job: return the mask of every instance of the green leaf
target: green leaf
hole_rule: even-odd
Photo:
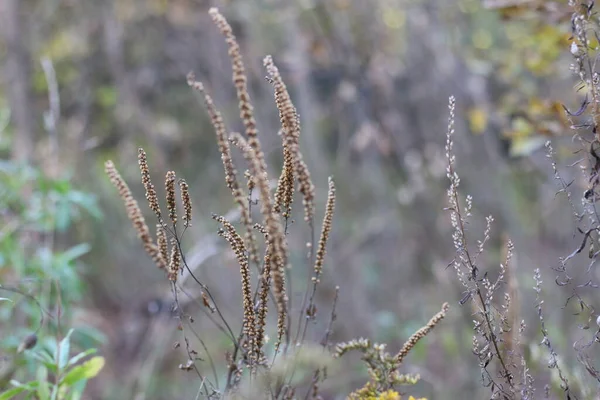
[[[45,337],[43,340],[43,344],[40,351],[45,353],[45,355],[49,356],[51,360],[52,360],[56,363],[57,363],[57,359],[56,358],[58,354],[58,344],[55,337]]]
[[[56,180],[49,180],[49,186],[55,191],[62,195],[66,195],[72,190],[71,185],[68,179],[58,179]]]
[[[41,362],[45,364],[49,364],[54,367],[55,370],[56,368],[55,361],[51,355],[47,352],[48,351],[44,349],[39,351],[33,352],[28,352],[28,354],[30,354],[36,359]],[[56,371],[51,371],[54,372]]]
[[[23,386],[19,387],[13,388],[2,393],[0,393],[0,400],[8,400],[28,390],[26,387]]]
[[[36,394],[35,393],[39,385],[39,381],[33,381],[25,383],[22,383],[13,379],[9,383],[15,387],[15,389],[20,389],[20,393],[26,392],[29,394],[24,398],[31,398],[31,396]],[[0,395],[1,400],[5,397],[1,397],[2,395]]]
[[[56,207],[54,212],[54,216],[56,229],[60,232],[64,232],[68,228],[71,223],[72,219],[72,213],[71,206],[68,202],[62,199],[56,203]]]
[[[58,372],[58,370],[57,365],[53,362],[51,363],[46,361],[40,360],[42,363],[47,369],[49,371],[54,374]]]
[[[100,371],[103,367],[105,363],[105,359],[101,356],[97,356],[87,361],[81,365],[76,366],[69,371],[62,379],[61,384],[70,386],[81,380],[85,379],[89,379],[95,377]]]
[[[100,343],[105,343],[107,340],[104,334],[98,330],[89,326],[82,326],[78,328],[78,340],[80,341],[82,348],[91,348],[98,345]]]
[[[0,297],[0,302],[4,301],[8,301],[9,302],[14,303],[11,299],[7,298]]]
[[[69,263],[79,258],[90,251],[91,247],[88,243],[82,243],[77,245],[67,250],[60,256],[63,262]]]
[[[70,400],[80,400],[82,397],[85,390],[85,388],[87,384],[87,379],[83,379],[85,380],[81,380],[73,385],[71,389],[72,389],[70,395]]]
[[[24,384],[19,382],[20,381],[12,380],[11,379],[10,384],[16,387],[21,388],[27,391],[33,392],[36,391],[39,383],[36,381],[31,381]]]
[[[89,355],[96,353],[97,350],[92,348],[78,354],[73,357],[69,360],[68,365],[71,366],[82,360],[84,358]]]
[[[115,88],[111,86],[100,86],[96,91],[95,95],[97,103],[103,108],[109,108],[115,105],[117,100],[117,93]]]
[[[70,347],[70,337],[73,332],[72,328],[65,337],[61,341],[59,345],[58,351],[58,355],[57,360],[59,369],[61,370],[66,367],[69,359]]]
[[[72,190],[67,196],[68,200],[72,203],[76,204],[95,218],[98,219],[102,218],[102,212],[98,206],[96,196],[75,190]]]
[[[37,394],[40,400],[48,400],[50,397],[50,391],[48,379],[48,371],[44,366],[40,366],[37,371],[36,378],[38,383]]]
[[[59,388],[59,386],[58,385],[54,385],[53,388],[52,393],[50,397],[51,400],[58,400]]]

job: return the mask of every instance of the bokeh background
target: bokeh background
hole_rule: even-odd
[[[199,98],[186,84],[185,76],[191,70],[206,84],[232,131],[241,129],[226,45],[206,12],[216,5],[233,25],[244,55],[261,138],[274,178],[281,164],[278,116],[261,61],[268,53],[274,57],[289,88],[302,122],[301,146],[318,191],[318,221],[323,213],[329,174],[336,178],[338,201],[318,302],[323,319],[312,328],[317,342],[324,330],[336,285],[340,290],[333,342],[366,336],[396,349],[446,301],[453,305],[447,319],[411,353],[404,372],[420,373],[422,380],[412,392],[434,399],[486,398],[476,360],[472,353],[471,308],[458,306],[462,291],[449,264],[453,258],[451,228],[446,211],[445,142],[450,94],[457,98],[456,148],[463,193],[473,195],[472,243],[482,238],[487,214],[496,219],[484,264],[491,275],[497,271],[506,234],[516,243],[513,271],[518,278],[520,315],[528,322],[526,353],[540,389],[554,382],[545,360],[534,303],[533,269],[542,268],[550,333],[576,387],[586,379],[571,350],[572,342],[588,334],[578,329],[590,315],[573,316],[569,306],[562,308],[573,287],[557,287],[552,267],[579,244],[571,209],[565,196],[560,194],[543,143],[551,139],[564,180],[572,184],[576,203],[585,184],[577,168],[562,168],[578,157],[561,103],[577,110],[580,101],[569,66],[570,12],[565,2],[483,2],[476,0],[222,0],[1,0],[0,55],[3,64],[0,92],[3,215],[7,222],[24,220],[46,229],[3,244],[0,283],[27,286],[27,291],[52,303],[58,293],[71,293],[63,302],[82,343],[98,347],[108,364],[88,390],[91,399],[141,399],[194,398],[198,381],[176,367],[186,359],[181,349],[172,348],[180,333],[169,313],[172,300],[168,284],[146,255],[129,224],[121,201],[103,173],[104,160],[113,159],[139,199],[144,198],[137,165],[137,146],[145,147],[157,187],[171,168],[191,185],[195,222],[183,240],[191,263],[214,291],[226,313],[235,320],[240,308],[240,284],[233,256],[216,234],[218,227],[210,216],[235,210],[224,180],[213,130]],[[332,373],[323,388],[328,398],[341,398],[367,379],[357,357]],[[291,230],[292,260],[300,266],[292,271],[301,288],[308,272],[304,262],[306,231],[299,213]],[[0,316],[1,331],[6,346],[27,329],[31,315],[8,306]],[[221,365],[228,343],[192,303],[188,309]],[[52,209],[24,218],[8,205],[12,189],[27,206],[40,190],[56,202]],[[42,268],[45,251],[63,252],[75,249],[63,266]],[[25,162],[36,172],[21,171]],[[300,303],[301,290],[291,300]]]

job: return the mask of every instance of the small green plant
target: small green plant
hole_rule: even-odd
[[[19,395],[25,395],[25,398],[35,398],[41,400],[76,400],[81,399],[87,383],[89,379],[95,377],[103,367],[105,362],[104,357],[96,356],[86,359],[89,356],[95,353],[96,349],[89,349],[71,357],[71,337],[74,330],[70,330],[68,334],[58,343],[53,337],[37,350],[23,350],[22,357],[35,362],[35,378],[25,383],[14,380],[10,381],[11,388],[0,394],[0,400],[6,400],[14,398]],[[20,352],[12,362],[19,363]],[[31,339],[30,343],[35,341]]]
[[[91,374],[88,369],[100,362],[78,365],[82,358],[96,350],[87,350],[72,359],[68,359],[70,348],[76,346],[85,349],[99,339],[99,333],[83,325],[71,346],[71,333],[63,335],[72,325],[72,306],[82,300],[84,285],[80,272],[81,258],[91,247],[86,243],[69,244],[69,233],[77,222],[88,214],[98,219],[101,215],[94,195],[74,189],[69,174],[50,173],[40,167],[3,158],[0,162],[0,210],[3,223],[0,232],[0,323],[3,327],[0,343],[0,393],[1,400],[26,391],[35,391],[37,398],[68,399],[75,398],[85,385],[77,382]],[[11,144],[2,142],[1,147]],[[44,397],[47,390],[50,397]]]
[[[0,288],[8,292],[13,287],[12,293],[20,291],[33,295],[44,309],[56,305],[59,298],[64,325],[70,305],[81,299],[83,284],[80,276],[77,272],[80,257],[86,254],[91,247],[85,243],[80,243],[70,247],[60,246],[64,235],[86,213],[97,218],[101,215],[94,196],[74,189],[68,178],[52,178],[45,175],[40,169],[10,161],[0,161],[0,207],[3,211],[3,226],[0,232]],[[0,321],[11,320],[18,314],[27,318],[30,326],[38,322],[41,309],[35,304],[15,299],[15,303],[0,306]],[[1,345],[9,345],[5,335]],[[9,340],[14,346],[20,340]],[[51,289],[52,284],[61,284]]]

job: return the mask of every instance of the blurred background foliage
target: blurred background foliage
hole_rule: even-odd
[[[159,399],[195,395],[195,388],[182,382],[194,379],[175,367],[185,358],[171,347],[177,333],[167,313],[171,303],[168,284],[145,255],[101,166],[108,157],[114,160],[139,199],[143,197],[136,159],[138,145],[147,150],[156,183],[172,168],[190,183],[197,221],[186,236],[185,246],[229,314],[236,315],[240,301],[239,281],[231,278],[237,264],[216,238],[217,227],[210,213],[225,214],[233,208],[223,177],[213,130],[197,97],[186,85],[185,76],[191,69],[207,85],[232,130],[241,130],[226,49],[206,10],[217,5],[232,24],[244,52],[261,138],[273,171],[281,164],[278,116],[262,65],[263,55],[273,54],[303,120],[302,146],[323,206],[329,174],[337,177],[338,203],[319,301],[321,311],[329,308],[336,284],[341,288],[334,342],[364,336],[397,347],[446,301],[456,304],[462,295],[447,267],[452,253],[451,227],[444,212],[446,187],[444,151],[448,95],[456,95],[458,106],[457,152],[465,191],[475,198],[475,220],[470,231],[483,233],[484,215],[494,214],[496,221],[487,260],[491,274],[500,261],[504,233],[515,241],[522,317],[531,321],[529,357],[540,361],[532,286],[533,267],[551,265],[573,249],[573,223],[568,202],[559,196],[542,144],[551,138],[561,163],[573,155],[573,144],[562,104],[577,108],[581,100],[569,70],[570,13],[566,1],[394,0],[168,0],[4,0],[0,3],[2,78],[0,85],[1,149],[0,190],[3,219],[0,258],[0,284],[23,287],[54,315],[59,305],[68,319],[61,324],[85,326],[94,339],[102,332],[106,366],[89,387],[91,398]],[[421,374],[418,393],[429,398],[478,398],[482,392],[475,358],[470,358],[472,334],[468,310],[455,306],[443,325],[410,353],[409,371]],[[24,333],[35,329],[39,314],[34,305],[17,295],[19,304],[0,304],[3,350],[16,345]],[[358,366],[339,370],[327,381],[326,394],[348,393],[367,379]],[[577,332],[577,318],[558,313],[548,316],[559,349],[568,350]],[[195,323],[224,354],[227,343],[200,314]],[[304,258],[301,228],[291,234],[296,261]],[[540,387],[557,379],[542,369],[538,370]],[[547,299],[558,311],[568,294]],[[579,375],[575,361],[565,356],[576,383]],[[541,272],[554,294],[552,271]],[[565,180],[582,178],[574,171],[565,171]],[[308,271],[294,269],[300,283]],[[50,60],[54,75],[49,73],[42,60]],[[43,326],[53,335],[57,328]]]
[[[24,162],[5,158],[0,163],[0,201],[3,224],[0,235],[0,290],[3,296],[0,305],[0,311],[2,362],[0,366],[0,388],[4,389],[11,380],[17,381],[35,376],[36,380],[14,388],[13,393],[28,392],[37,393],[39,398],[49,399],[53,390],[59,393],[59,386],[53,387],[48,379],[48,369],[52,374],[69,376],[67,365],[70,345],[86,349],[99,344],[103,339],[102,334],[91,325],[78,323],[75,317],[82,309],[78,305],[83,299],[85,282],[81,259],[90,249],[89,243],[76,243],[85,236],[78,227],[86,217],[99,222],[101,215],[95,196],[72,188],[72,176],[52,177],[43,171]],[[85,385],[83,381],[71,377],[72,384],[79,382],[80,386],[67,396],[69,385],[64,385],[60,390],[66,400],[80,398]],[[77,328],[73,342],[70,338],[72,332],[62,339],[69,327]],[[43,350],[28,351],[37,346]],[[69,365],[74,368],[79,358]],[[63,343],[61,351],[57,341]],[[3,147],[4,152],[11,147]]]

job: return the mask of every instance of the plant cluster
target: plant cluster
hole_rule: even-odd
[[[300,149],[300,119],[283,79],[271,56],[264,57],[267,80],[272,86],[275,102],[280,118],[283,155],[283,164],[274,193],[271,188],[266,159],[259,138],[240,48],[230,25],[214,7],[209,13],[227,43],[233,69],[233,80],[239,103],[239,113],[245,129],[244,134],[229,131],[212,98],[202,83],[191,72],[187,78],[189,86],[201,94],[216,135],[216,140],[223,165],[226,184],[239,211],[239,222],[214,214],[213,219],[221,225],[217,233],[228,243],[239,265],[243,316],[239,333],[225,316],[210,289],[188,266],[181,241],[192,220],[192,204],[187,183],[170,170],[165,176],[166,212],[161,209],[155,187],[151,180],[146,152],[140,147],[138,158],[146,199],[157,220],[156,232],[152,233],[132,192],[111,161],[105,163],[105,171],[125,204],[128,216],[148,254],[171,283],[179,326],[183,332],[187,360],[179,366],[182,370],[195,372],[201,381],[199,393],[208,398],[246,396],[277,399],[320,398],[320,386],[327,376],[330,363],[330,337],[336,317],[337,287],[327,329],[319,346],[310,345],[307,334],[318,315],[315,296],[322,278],[327,246],[331,231],[336,201],[335,180],[329,176],[327,197],[320,235],[317,241],[315,230],[315,186]],[[400,374],[398,370],[407,354],[446,314],[449,305],[444,304],[443,309],[424,327],[415,333],[395,356],[385,353],[383,345],[361,347],[362,340],[340,344],[334,354],[338,357],[353,349],[362,351],[373,380],[350,397],[358,399],[400,399],[399,394],[393,390],[395,385],[415,383],[418,378]],[[187,337],[187,332],[192,330],[190,319],[181,308],[178,299],[184,291],[181,284],[190,277],[200,287],[202,303],[217,326],[230,340],[233,349],[227,354],[226,379],[222,386],[211,355],[203,340],[196,334],[209,361],[212,376],[206,375],[199,363],[200,358]],[[291,212],[296,190],[301,195],[305,222],[308,229],[307,262],[312,271],[311,279],[305,290],[300,308],[295,310],[290,305],[291,262],[287,237],[292,221]],[[241,153],[247,165],[243,183],[234,161],[234,149]],[[270,328],[268,323],[271,312],[277,315],[272,344],[268,344]],[[291,313],[298,312],[297,323]],[[259,200],[252,200],[256,191]]]
[[[31,381],[22,383],[15,380],[10,381],[12,388],[7,390],[0,394],[0,400],[8,400],[24,394],[28,398],[33,398],[41,400],[78,400],[82,398],[88,380],[95,377],[104,366],[105,360],[100,356],[88,357],[96,352],[95,348],[81,352],[71,357],[71,336],[74,330],[70,330],[66,336],[58,343],[54,340],[46,342],[40,349],[31,350],[30,355],[38,364],[35,370],[35,378]],[[30,336],[24,343],[19,352],[35,347],[34,336]]]
[[[9,399],[14,397],[56,400],[76,400],[81,398],[89,378],[94,377],[105,364],[102,357],[87,358],[97,350],[93,348],[102,338],[99,332],[84,323],[75,321],[75,305],[83,299],[85,286],[81,271],[81,259],[92,247],[87,243],[79,243],[70,247],[68,237],[71,232],[84,217],[89,216],[99,219],[101,215],[94,195],[77,189],[71,182],[72,177],[61,171],[58,157],[50,157],[47,164],[42,166],[17,158],[12,160],[4,159],[0,160],[0,208],[3,222],[0,234],[0,324],[3,328],[0,343],[0,398]],[[49,87],[50,110],[44,113],[44,125],[49,136],[54,138],[59,117],[59,96],[52,63],[44,58],[42,64]],[[1,109],[0,133],[4,134],[9,122],[9,112]],[[2,137],[0,145],[4,157],[5,145],[10,149],[19,139]],[[81,351],[70,359],[70,350]]]
[[[42,399],[80,399],[88,378],[92,377],[102,368],[103,360],[100,356],[90,365],[84,358],[96,351],[90,346],[97,342],[98,332],[86,326],[80,326],[73,347],[89,348],[72,359],[68,359],[71,346],[71,331],[61,340],[63,329],[73,326],[73,305],[82,299],[84,284],[78,269],[80,258],[89,251],[90,247],[86,242],[65,249],[60,243],[63,235],[86,213],[96,217],[100,215],[93,195],[74,189],[67,179],[51,177],[32,166],[11,161],[0,162],[0,187],[4,224],[0,237],[0,289],[3,293],[0,299],[0,322],[3,326],[3,334],[0,340],[0,389],[4,390],[0,398],[9,399],[21,394],[27,394]],[[87,370],[88,366],[93,367],[93,372]]]
[[[323,275],[336,205],[336,185],[332,176],[327,179],[327,196],[319,236],[316,231],[316,187],[300,148],[301,120],[283,79],[271,55],[262,60],[279,115],[283,162],[274,186],[259,135],[240,47],[231,26],[215,7],[208,13],[227,44],[244,133],[230,131],[205,85],[190,72],[186,83],[200,94],[214,130],[225,179],[240,218],[217,215],[211,217],[219,226],[217,233],[233,252],[239,271],[241,295],[241,319],[235,322],[226,316],[211,288],[188,264],[182,240],[193,221],[193,204],[188,183],[173,171],[166,172],[164,183],[165,200],[162,206],[151,176],[147,153],[140,147],[137,156],[145,198],[157,224],[148,224],[137,200],[112,161],[105,162],[105,171],[124,203],[126,212],[145,250],[170,283],[174,302],[172,309],[182,333],[186,358],[178,368],[196,374],[200,383],[197,397],[213,398],[320,399],[337,359],[352,351],[359,352],[368,372],[368,382],[348,395],[351,400],[398,400],[404,398],[398,387],[417,384],[421,376],[401,372],[408,353],[445,318],[449,308],[447,303],[395,353],[388,352],[386,345],[362,338],[331,345],[339,288],[335,290],[330,313],[319,312],[316,297]],[[462,195],[454,146],[456,100],[450,96],[445,149],[448,205],[455,256],[449,264],[463,290],[458,304],[470,307],[472,320],[472,350],[481,372],[481,381],[492,399],[524,399],[549,398],[553,390],[567,399],[591,398],[593,391],[576,368],[572,371],[559,355],[545,317],[541,269],[537,268],[533,274],[537,320],[527,321],[521,315],[521,305],[514,260],[515,246],[510,238],[504,236],[502,260],[498,268],[488,268],[485,255],[491,239],[495,219],[488,215],[482,237],[476,242],[469,228],[474,212],[473,197]],[[571,290],[565,304],[577,302],[578,316],[584,320],[583,329],[593,333],[573,343],[580,369],[600,385],[600,376],[593,357],[596,343],[600,343],[600,329],[590,329],[597,315],[590,290],[599,286],[592,271],[600,253],[596,246],[600,236],[600,215],[596,206],[600,193],[600,76],[595,67],[599,49],[598,20],[592,0],[569,0],[572,33],[569,50],[575,61],[571,67],[578,80],[577,90],[586,94],[576,112],[564,107],[575,139],[581,145],[583,157],[574,164],[586,185],[579,203],[572,190],[576,183],[563,180],[551,142],[545,143],[554,178],[571,206],[581,244],[554,267],[556,286]],[[70,358],[70,333],[63,339],[32,352],[37,336],[30,336],[16,349],[38,360],[37,379],[28,383],[12,380],[13,388],[0,396],[3,400],[25,392],[42,399],[78,399],[87,381],[101,370],[104,359],[97,357],[82,361],[94,351],[87,351]],[[191,296],[182,285],[192,280],[197,286],[201,309],[231,343],[222,369],[211,349],[193,326],[193,320],[179,300],[183,296]],[[304,264],[311,271],[299,304],[293,307],[291,299],[295,298],[292,269],[297,267],[288,238],[290,228],[300,225],[291,217],[295,198],[302,197],[302,209],[308,253]],[[540,345],[547,353],[548,380],[541,383],[532,371],[540,364],[529,352],[528,335],[540,336]],[[327,327],[319,344],[312,343],[309,332],[319,317]],[[574,271],[573,264],[583,256],[588,257],[586,274]],[[193,333],[203,350],[196,350],[189,336]],[[243,175],[235,162],[238,155],[244,160]],[[530,333],[533,324],[540,326],[536,333]],[[547,9],[535,6],[536,13]]]
[[[442,310],[433,317],[427,324],[412,335],[405,343],[397,354],[392,355],[386,351],[386,345],[374,343],[367,339],[361,338],[360,339],[338,344],[335,353],[336,357],[340,357],[349,351],[358,351],[362,353],[362,360],[367,364],[370,381],[362,388],[356,391],[350,395],[350,399],[358,400],[363,399],[377,398],[387,393],[394,393],[394,387],[401,385],[412,385],[417,383],[419,379],[419,375],[408,375],[399,373],[398,370],[405,358],[418,341],[425,337],[445,316],[449,308],[448,304],[444,303]]]
[[[486,229],[476,246],[471,247],[467,228],[473,207],[473,200],[469,195],[463,200],[459,194],[460,179],[456,171],[456,160],[453,149],[455,99],[450,99],[450,121],[448,129],[446,149],[449,205],[456,256],[451,265],[465,290],[460,304],[471,304],[473,311],[473,352],[478,359],[482,374],[482,384],[490,389],[491,398],[520,399],[548,398],[555,389],[567,399],[590,398],[595,391],[584,382],[586,374],[598,383],[600,376],[592,357],[595,344],[600,342],[597,330],[590,329],[596,315],[590,290],[599,287],[591,271],[600,253],[595,248],[600,228],[597,206],[600,164],[598,127],[600,122],[599,74],[595,71],[599,48],[598,39],[598,17],[594,10],[594,1],[580,1],[570,0],[568,4],[571,14],[571,35],[569,39],[569,50],[574,59],[571,68],[577,78],[576,90],[586,95],[576,112],[563,107],[575,140],[581,147],[577,153],[585,155],[570,165],[578,169],[584,189],[578,205],[573,189],[578,182],[565,180],[559,170],[554,149],[550,141],[545,142],[547,157],[551,162],[553,175],[559,187],[558,194],[564,194],[571,207],[581,244],[571,253],[561,258],[553,269],[556,273],[555,282],[558,287],[567,288],[570,293],[565,302],[565,308],[572,302],[577,302],[577,316],[583,320],[582,330],[594,331],[592,337],[579,339],[572,345],[582,369],[569,370],[553,344],[544,314],[541,271],[535,268],[533,277],[541,346],[547,350],[547,366],[552,372],[548,384],[543,385],[543,394],[538,393],[540,385],[535,382],[530,368],[537,368],[536,361],[527,357],[524,336],[528,324],[521,318],[513,268],[510,264],[515,247],[509,239],[505,240],[504,259],[497,272],[484,267],[481,255],[489,239],[493,221],[492,215],[486,218]],[[578,255],[586,253],[588,257],[587,267],[582,271],[573,267]],[[513,8],[527,10],[536,5],[516,2]],[[535,12],[548,12],[543,6]],[[565,10],[560,8],[560,16],[564,18]],[[495,279],[490,277],[495,272]]]

